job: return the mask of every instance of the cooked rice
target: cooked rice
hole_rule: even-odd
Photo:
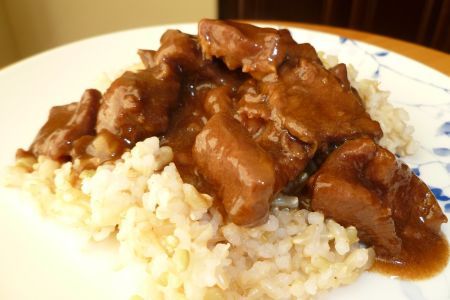
[[[38,203],[43,214],[86,229],[97,240],[105,239],[109,234],[116,234],[124,264],[137,260],[146,266],[147,274],[145,288],[138,293],[143,299],[247,299],[268,298],[281,299],[310,298],[322,291],[352,282],[371,265],[372,251],[359,245],[355,227],[345,228],[317,212],[273,208],[267,223],[255,228],[244,228],[231,223],[225,224],[220,214],[212,206],[212,197],[200,193],[191,185],[183,183],[175,165],[171,163],[172,153],[169,147],[159,147],[159,138],[153,137],[139,143],[114,163],[100,166],[96,171],[83,171],[77,179],[70,162],[61,165],[43,156],[34,162],[30,159],[19,159],[8,177],[10,185],[19,184],[21,188],[31,193]]]
[[[352,282],[365,270],[371,266],[374,254],[372,248],[365,248],[358,243],[357,232],[354,227],[344,227],[318,213],[305,210],[272,208],[267,224],[252,228],[240,227],[231,223],[226,223],[212,205],[213,199],[209,196],[198,192],[193,186],[183,182],[172,160],[172,150],[167,147],[160,147],[158,138],[152,137],[140,142],[129,152],[123,154],[121,159],[99,167],[94,171],[84,171],[80,174],[75,173],[71,162],[60,164],[46,157],[17,159],[15,166],[10,168],[6,181],[6,185],[18,187],[31,193],[43,215],[55,218],[67,224],[85,229],[94,240],[102,240],[113,234],[120,243],[120,253],[124,266],[131,262],[140,262],[148,272],[132,299],[306,299],[313,298],[321,292]],[[367,80],[355,81],[356,72],[349,66],[349,76],[353,86],[358,90],[369,113],[380,123],[385,134],[380,143],[387,148],[400,154],[410,154],[414,149],[414,143],[411,137],[412,129],[406,125],[407,115],[402,109],[395,108],[387,102],[388,93],[379,90],[376,82]],[[330,66],[338,63],[334,57],[327,57],[325,64]],[[285,202],[293,202],[290,196]]]

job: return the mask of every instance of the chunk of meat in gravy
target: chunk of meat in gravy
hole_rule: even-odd
[[[332,153],[321,167],[310,179],[308,185],[311,198],[311,206],[313,210],[320,211],[329,217],[346,226],[353,225],[358,229],[358,233],[362,241],[374,246],[378,260],[389,265],[393,268],[414,269],[424,261],[428,262],[434,254],[434,261],[441,259],[448,260],[448,249],[440,235],[440,225],[448,221],[430,190],[406,165],[396,159],[394,155],[385,149],[377,145],[371,139],[363,138],[346,142]],[[406,274],[407,278],[417,276],[413,273]]]
[[[266,151],[271,155],[275,165],[277,177],[276,178],[275,193],[279,192],[287,183],[297,177],[314,154],[314,150],[306,144],[293,137],[280,123],[278,119],[272,119],[271,109],[267,102],[267,96],[259,92],[257,83],[253,78],[242,85],[239,93],[240,99],[237,105],[237,109],[236,116],[239,120],[247,129],[255,141]]]
[[[178,69],[183,72],[192,72],[201,68],[203,61],[196,36],[189,35],[178,30],[167,30],[162,36],[160,40],[161,45],[158,51],[148,50],[139,50],[138,53],[140,56],[142,61],[147,68],[152,68],[163,63],[170,65],[174,70]]]
[[[163,133],[167,130],[169,122],[169,112],[176,105],[177,101],[180,84],[176,76],[165,64],[153,68],[142,70],[135,73],[127,71],[120,77],[114,81],[105,94],[102,100],[99,110],[96,128],[97,132],[106,130],[122,139],[130,146],[145,138]]]
[[[169,146],[173,149],[174,155],[174,161],[184,181],[193,185],[201,192],[215,195],[214,191],[206,181],[196,173],[196,167],[192,157],[192,149],[196,137],[211,116],[218,112],[226,112],[232,114],[234,111],[234,94],[242,81],[236,72],[225,71],[226,67],[214,64],[216,62],[212,62],[203,66],[198,72],[185,74],[179,95],[178,100],[179,105],[172,111],[168,129],[161,137],[161,144]]]
[[[199,22],[198,31],[199,38],[203,53],[207,58],[216,57],[221,58],[230,70],[241,68],[243,72],[252,74],[256,78],[261,78],[265,75],[276,72],[278,67],[284,60],[287,54],[287,46],[295,44],[288,30],[277,30],[270,28],[258,28],[252,25],[229,21],[209,20],[203,20]]]
[[[201,174],[211,183],[215,185],[222,200],[226,211],[231,221],[239,225],[251,226],[264,222],[268,216],[271,198],[274,190],[275,178],[274,165],[271,158],[251,137],[245,128],[231,116],[223,113],[218,113],[211,118],[196,138],[193,150],[193,156]]]
[[[266,151],[270,154],[275,164],[276,178],[276,184],[274,190],[274,194],[275,194],[282,190],[284,186],[297,177],[304,170],[314,153],[312,148],[307,144],[303,143],[292,136],[287,130],[280,127],[274,122],[270,121],[265,124],[260,134],[254,140]]]
[[[377,254],[388,254],[399,255],[401,248],[401,240],[397,235],[390,207],[384,203],[385,199],[379,197],[363,184],[364,172],[371,160],[375,157],[377,146],[370,140],[354,140],[346,143],[332,153],[319,170],[314,174],[309,183],[312,194],[311,207],[315,210],[322,211],[326,215],[347,226],[352,225],[357,226],[362,241],[375,246]]]
[[[101,96],[101,93],[96,90],[90,89],[85,91],[79,102],[75,102],[67,105],[53,107],[50,111],[49,117],[47,122],[40,130],[30,148],[30,150],[35,156],[44,155],[48,156],[55,160],[66,159],[70,158],[70,153],[73,147],[74,141],[86,135],[94,135],[98,109]]]
[[[205,60],[201,51],[197,36],[190,35],[176,30],[168,30],[162,35],[160,48],[156,51],[150,50],[139,50],[138,52],[144,65],[148,68],[153,68],[165,64],[169,65],[177,74],[181,75],[179,80],[186,84],[193,84],[193,81],[201,82],[206,79],[215,84],[220,85],[227,85],[232,86],[236,85],[236,77],[242,77],[242,74],[235,72],[231,72],[218,60]]]
[[[369,179],[376,192],[380,195],[384,195],[386,203],[391,209],[393,218],[396,223],[396,228],[400,235],[420,239],[424,232],[418,228],[428,231],[439,233],[441,224],[447,222],[447,219],[440,208],[433,194],[427,186],[410,170],[408,166],[400,161],[396,160],[395,155],[377,145],[377,150],[374,157],[366,167],[364,173],[365,177]]]
[[[340,63],[328,70],[337,77],[340,81],[344,88],[344,89],[348,90],[352,88],[351,87],[348,77],[346,64]]]
[[[224,85],[225,86],[220,86],[216,88],[211,89],[207,94],[204,103],[204,109],[207,115],[210,117],[217,113],[222,112],[230,114],[234,113],[233,112],[233,101],[231,98],[231,90],[230,86]]]
[[[379,123],[371,119],[365,110],[358,96],[350,89],[345,87],[338,78],[319,64],[305,59],[300,59],[299,65],[294,67],[287,65],[281,67],[279,73],[279,80],[272,83],[268,82],[262,84],[262,91],[267,95],[269,103],[273,109],[273,114],[290,133],[301,141],[315,146],[320,149],[325,148],[331,143],[341,143],[349,139],[365,136],[377,139],[381,137],[382,133]]]

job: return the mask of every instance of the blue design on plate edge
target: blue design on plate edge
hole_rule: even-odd
[[[430,187],[430,189],[437,199],[441,201],[446,201],[450,200],[450,197],[449,197],[444,194],[442,189],[437,187]]]
[[[343,44],[349,39],[346,37],[341,36],[339,37],[339,41],[342,45]]]
[[[450,149],[448,148],[441,147],[439,148],[433,148],[433,153],[439,156],[450,156]]]
[[[380,52],[376,52],[373,54],[379,57],[386,56],[390,53],[387,51],[378,51]]]
[[[448,122],[443,123],[438,130],[438,134],[443,135],[445,135],[450,136],[450,121],[446,121]]]
[[[450,176],[450,163],[446,163],[445,161],[441,161],[440,159],[436,157],[436,160],[431,160],[418,163],[414,164],[416,166],[410,166],[411,170],[415,175],[420,177],[421,173],[421,167],[437,164],[444,168]],[[446,186],[429,186],[430,190],[434,195],[436,199],[442,202],[450,201],[450,197],[443,191],[450,187],[450,183]],[[436,155],[433,148],[430,150],[422,146],[420,148],[425,151],[432,155]],[[449,210],[450,208],[448,204],[444,206],[446,212],[450,212]]]
[[[395,69],[387,65],[380,62],[379,59],[389,54],[389,51],[384,50],[375,52],[376,53],[371,53],[364,49],[359,45],[357,41],[341,36],[338,41],[342,44],[347,42],[351,42],[352,44],[374,60],[377,64],[377,69],[374,73],[374,78],[377,78],[380,72],[380,69],[383,68],[391,71],[397,74],[407,78],[415,81],[419,83],[428,85],[432,87],[438,88],[447,93],[450,94],[450,89],[446,87],[439,86],[431,82],[428,82],[418,78],[402,73]]]

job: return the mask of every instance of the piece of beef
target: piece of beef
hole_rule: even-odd
[[[138,53],[140,56],[142,61],[147,68],[152,68],[158,65],[167,64],[171,66],[173,70],[177,70],[181,72],[193,72],[200,69],[203,64],[202,55],[197,41],[197,37],[182,32],[178,30],[168,30],[161,36],[160,43],[160,47],[157,51],[151,50],[139,50]]]
[[[307,144],[303,143],[294,137],[286,130],[277,125],[277,123],[273,121],[269,121],[264,124],[255,140],[264,150],[270,154],[275,165],[276,177],[276,182],[274,190],[274,194],[280,192],[288,183],[296,178],[304,170],[314,153],[312,148]]]
[[[427,230],[437,234],[439,233],[441,224],[447,222],[447,218],[443,213],[433,194],[424,182],[413,173],[407,165],[396,159],[395,155],[382,147],[378,146],[374,157],[367,166],[364,172],[365,177],[369,179],[373,188],[379,195],[383,195],[387,204],[391,209],[393,218],[399,235],[420,239],[423,230]]]
[[[104,95],[99,110],[96,128],[97,132],[106,130],[122,139],[130,146],[134,145],[138,141],[142,140],[148,137],[160,134],[166,131],[168,127],[170,110],[176,105],[180,86],[176,76],[166,65],[162,64],[150,69],[147,69],[136,72],[126,72],[120,77],[113,82]]]
[[[198,34],[202,51],[206,58],[218,57],[222,59],[229,69],[234,70],[240,68],[242,72],[249,73],[256,79],[260,79],[269,74],[276,74],[278,67],[286,60],[290,60],[294,65],[301,58],[308,59],[317,63],[321,64],[320,60],[314,48],[309,44],[297,44],[293,39],[289,31],[285,29],[261,28],[248,24],[229,21],[203,19],[199,22],[198,29]]]
[[[261,78],[266,75],[272,73],[276,73],[277,68],[286,58],[288,46],[296,44],[287,30],[276,30],[272,28],[259,28],[249,24],[238,23],[233,21],[211,20],[204,19],[199,22],[198,29],[199,39],[203,54],[208,58],[217,57],[222,59],[229,69],[234,70],[242,67],[242,72],[249,73],[256,78]]]
[[[224,85],[212,89],[208,92],[205,98],[204,103],[204,109],[209,118],[210,117],[217,113],[222,112],[232,115],[233,113],[233,101],[231,98],[231,89],[229,85]]]
[[[95,134],[95,127],[101,94],[98,90],[88,89],[83,94],[80,101],[66,105],[53,107],[50,111],[48,120],[40,130],[32,144],[30,150],[35,156],[44,155],[48,156],[55,160],[66,159],[70,159],[70,153],[72,149],[74,141],[86,135],[91,135]]]
[[[269,213],[270,201],[274,191],[275,179],[275,169],[272,159],[251,137],[244,127],[232,117],[224,113],[218,113],[211,118],[197,137],[193,149],[193,156],[200,172],[209,182],[215,186],[231,221],[237,224],[250,226],[259,224],[265,221]]]
[[[287,62],[288,60],[291,65],[298,65],[299,60],[303,58],[311,61],[316,63],[320,65],[322,65],[322,63],[315,49],[311,44],[307,43],[296,44],[294,41],[293,43],[289,43],[289,47],[287,47]]]
[[[338,144],[350,139],[365,136],[377,139],[381,137],[382,133],[379,123],[371,119],[365,110],[358,96],[350,89],[345,87],[338,78],[319,64],[306,59],[300,59],[299,65],[295,67],[288,65],[282,66],[279,71],[279,81],[262,83],[262,92],[267,95],[268,102],[273,109],[274,118],[280,120],[282,126],[288,130],[290,134],[305,143],[311,144],[314,148],[325,149],[332,143]]]
[[[311,199],[311,206],[313,210],[322,212],[328,217],[332,218],[344,226],[352,225],[356,227],[361,240],[374,247],[378,257],[394,257],[399,256],[402,249],[402,240],[407,239],[415,239],[420,243],[420,237],[424,230],[438,233],[442,223],[447,221],[433,195],[425,184],[404,164],[396,159],[394,155],[367,137],[346,142],[332,153],[317,172],[310,179],[308,183]]]
[[[346,65],[342,63],[340,63],[328,70],[337,77],[340,81],[344,88],[345,89],[347,90],[351,88],[351,85],[348,78],[347,69]]]
[[[156,66],[156,60],[155,58],[156,52],[155,50],[143,49],[139,49],[137,52],[141,60],[141,61],[145,67],[145,68],[149,69],[155,66]]]
[[[190,35],[176,30],[167,30],[161,38],[161,45],[157,51],[151,50],[139,50],[138,52],[146,68],[153,68],[156,66],[165,65],[169,66],[171,70],[180,75],[180,79],[184,85],[190,85],[196,88],[201,85],[208,84],[212,87],[226,85],[235,90],[241,84],[241,78],[246,76],[238,72],[231,72],[220,60],[205,60],[201,51],[197,36]]]
[[[211,116],[218,112],[227,112],[232,113],[233,108],[233,96],[234,92],[240,84],[241,80],[239,74],[225,70],[226,67],[215,65],[214,61],[204,65],[196,72],[183,74],[183,79],[178,99],[178,105],[173,111],[171,115],[168,129],[162,136],[161,144],[172,147],[174,154],[174,161],[184,181],[193,184],[203,192],[210,192],[210,189],[203,189],[204,183],[194,172],[195,168],[192,156],[192,148],[196,137]]]
[[[312,156],[314,154],[308,144],[303,143],[291,135],[281,124],[278,119],[273,119],[272,110],[268,104],[266,95],[260,93],[258,84],[253,78],[244,83],[239,90],[240,99],[237,104],[237,110],[236,117],[247,129],[255,141],[267,152],[271,155],[275,164],[276,172],[276,181],[274,193],[278,192],[290,181],[296,178],[305,167]]]
[[[236,114],[240,122],[245,126],[252,136],[254,138],[261,134],[265,123],[269,121],[271,116],[271,110],[267,103],[267,98],[259,89],[259,82],[253,78],[246,81],[239,87],[237,95]]]

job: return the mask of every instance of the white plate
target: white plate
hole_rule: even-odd
[[[0,188],[0,299],[125,299],[133,289],[133,279],[124,271],[113,271],[116,251],[104,244],[86,247],[74,232],[37,217],[25,202],[21,201],[17,192]],[[78,100],[84,89],[95,86],[102,74],[115,72],[139,61],[136,50],[140,48],[157,49],[160,35],[168,28],[177,28],[185,32],[196,33],[196,24],[179,24],[170,26],[152,27],[110,34],[78,42],[49,51],[18,63],[0,71],[0,155],[0,167],[13,163],[15,150],[19,147],[28,147],[40,127],[46,119],[50,107]],[[450,80],[447,76],[413,60],[378,47],[332,35],[295,28],[290,29],[297,42],[309,42],[319,50],[339,56],[342,62],[354,64],[361,78],[375,78],[381,81],[381,88],[391,91],[391,102],[408,110],[415,129],[414,137],[421,145],[416,155],[404,159],[432,189],[448,217],[450,209]],[[323,296],[324,299],[450,299],[450,266],[444,272],[427,281],[407,282],[372,273],[364,273],[356,283],[335,290]],[[442,228],[446,235],[450,236],[450,226],[446,223]]]

